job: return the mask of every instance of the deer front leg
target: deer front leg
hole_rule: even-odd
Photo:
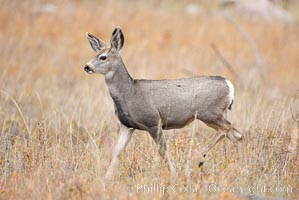
[[[164,135],[163,134],[162,129],[159,127],[155,128],[152,128],[149,132],[152,137],[157,145],[159,146],[159,150],[158,151],[163,160],[166,161],[169,169],[174,176],[177,176],[177,174],[174,166],[170,158],[169,151],[168,151]]]
[[[128,143],[129,142],[134,131],[134,129],[130,129],[120,123],[119,137],[118,140],[117,144],[116,144],[111,163],[105,175],[105,178],[109,180],[110,179],[112,178],[114,171],[115,168],[118,164],[120,155],[125,149]]]

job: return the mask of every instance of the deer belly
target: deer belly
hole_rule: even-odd
[[[195,119],[191,117],[192,118],[187,118],[175,120],[166,121],[164,124],[163,122],[162,129],[166,130],[171,129],[175,129],[182,128],[189,124],[190,123]]]
[[[187,110],[177,110],[177,112],[171,112],[171,111],[166,114],[165,113],[162,117],[162,128],[165,129],[170,129],[181,128],[187,125],[194,120],[194,116],[192,112]]]

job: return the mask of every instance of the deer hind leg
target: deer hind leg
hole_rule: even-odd
[[[235,143],[241,140],[242,140],[243,137],[241,133],[235,128],[231,125],[231,124],[226,118],[222,117],[221,118],[215,121],[216,122],[209,123],[205,123],[209,126],[213,128],[219,132],[221,132],[225,134],[225,138],[226,136],[231,142]]]
[[[230,122],[228,121],[223,117],[218,120],[214,122],[208,122],[210,123],[205,122],[208,126],[216,130],[217,130],[217,132],[215,136],[210,139],[204,149],[201,151],[199,159],[199,167],[200,167],[204,164],[206,157],[207,152],[213,148],[219,141],[225,137],[226,137],[235,144],[243,138],[242,134],[236,129],[233,127],[232,126]]]
[[[134,131],[134,129],[130,129],[125,126],[122,124],[120,124],[119,137],[114,151],[112,160],[108,169],[105,175],[105,178],[109,180],[110,179],[112,178],[114,171],[115,168],[118,164],[120,155],[125,149],[128,143],[129,142]]]
[[[205,146],[201,151],[199,157],[199,163],[198,167],[201,167],[204,163],[206,159],[207,152],[211,150],[215,145],[225,137],[225,133],[222,131],[218,130],[216,134],[209,140]]]
[[[220,128],[226,133],[226,137],[231,141],[234,143],[238,143],[237,142],[242,140],[243,138],[242,134],[235,128],[234,128],[228,120],[224,118],[222,118],[219,123]]]
[[[151,136],[154,140],[157,145],[159,146],[159,150],[158,151],[163,160],[166,161],[167,164],[169,169],[173,175],[177,176],[177,174],[174,166],[170,158],[169,152],[167,148],[167,146],[164,135],[163,134],[161,127],[150,128],[149,132]]]

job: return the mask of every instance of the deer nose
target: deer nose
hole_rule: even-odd
[[[93,70],[89,65],[87,65],[84,67],[84,71],[88,73],[89,74],[91,74],[95,72],[94,68]]]
[[[88,65],[85,65],[84,70],[84,71],[88,72],[92,70],[91,69]]]

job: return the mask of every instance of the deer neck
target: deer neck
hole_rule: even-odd
[[[108,87],[110,93],[113,99],[125,99],[126,96],[131,96],[131,94],[133,91],[133,83],[134,81],[128,72],[122,60],[121,61],[117,66],[117,70],[108,72],[105,76],[105,80]]]

